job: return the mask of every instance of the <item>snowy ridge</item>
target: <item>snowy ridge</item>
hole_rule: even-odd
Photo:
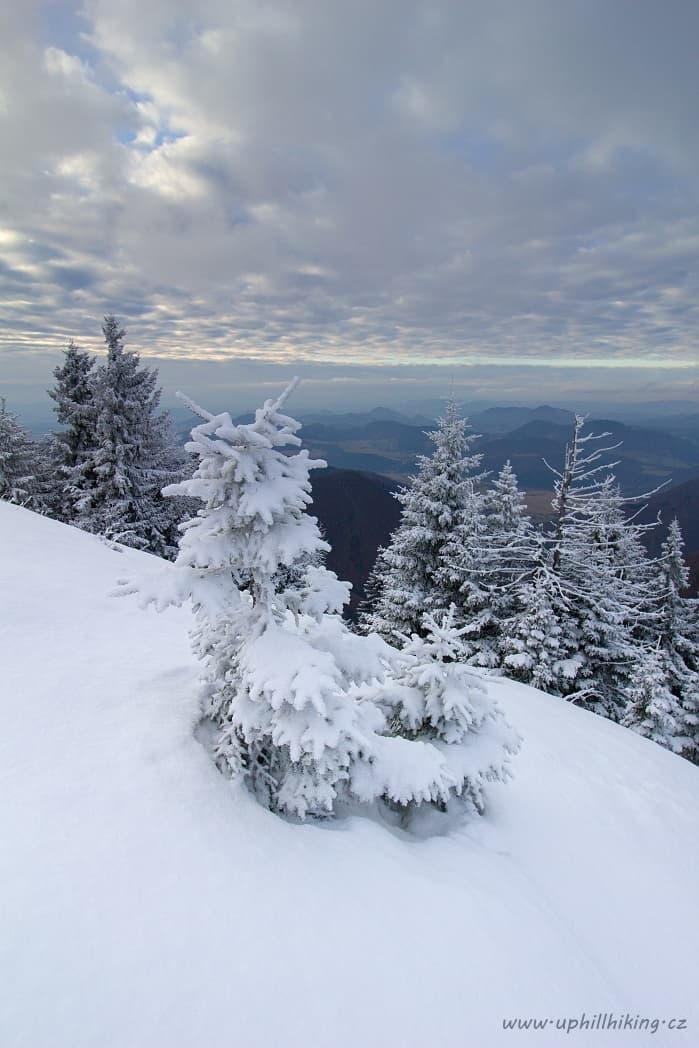
[[[489,685],[523,742],[510,784],[488,786],[485,814],[442,837],[419,840],[367,818],[340,819],[331,825],[292,825],[270,814],[218,773],[192,733],[198,716],[197,667],[189,653],[187,609],[144,614],[131,602],[108,597],[120,577],[158,565],[145,553],[112,550],[97,538],[0,501],[0,637],[2,728],[0,735],[0,1044],[5,1048],[222,1048],[272,1045],[403,1048],[519,1045],[690,1045],[696,1043],[699,1015],[695,992],[699,773],[697,768],[626,729],[522,685],[500,680]],[[503,1031],[502,1020],[514,1017],[579,1017],[583,1011],[687,1019],[686,1032],[584,1033]]]

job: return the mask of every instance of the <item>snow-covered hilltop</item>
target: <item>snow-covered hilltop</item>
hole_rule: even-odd
[[[535,1044],[694,1044],[699,1016],[695,994],[699,775],[697,768],[628,730],[529,688],[502,680],[488,685],[524,741],[511,784],[490,786],[485,814],[442,837],[416,840],[365,818],[295,826],[263,810],[246,792],[219,774],[192,732],[198,714],[197,669],[189,653],[190,612],[142,613],[133,602],[109,598],[118,578],[149,568],[148,554],[111,550],[95,537],[0,501],[1,666],[0,801],[0,1045],[33,1048],[185,1048],[274,1045],[401,1048]],[[505,1031],[503,1019],[580,1019],[583,1013],[687,1021],[685,1032],[555,1030]]]

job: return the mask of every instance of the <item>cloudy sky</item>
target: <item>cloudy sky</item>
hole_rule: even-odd
[[[699,4],[692,0],[204,0],[89,0],[82,4],[25,1],[1,5],[0,29],[0,386],[23,401],[44,387],[68,337],[97,351],[102,314],[113,311],[125,320],[130,346],[159,361],[168,382],[247,391],[300,370],[319,401],[413,398],[454,382],[474,399],[521,400],[585,397],[689,398],[697,394],[699,367]]]

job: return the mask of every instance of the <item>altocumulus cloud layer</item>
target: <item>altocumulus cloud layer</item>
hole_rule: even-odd
[[[415,382],[421,366],[477,366],[484,377],[508,367],[538,386],[546,369],[623,367],[623,384],[684,395],[696,388],[699,336],[699,107],[699,5],[693,0],[483,0],[371,0],[147,0],[88,0],[84,5],[26,2],[4,5],[0,20],[0,350],[7,362],[63,345],[69,336],[96,349],[101,315],[111,310],[126,318],[132,342],[155,357],[256,359],[265,365],[303,360],[308,374],[363,374],[380,365]]]

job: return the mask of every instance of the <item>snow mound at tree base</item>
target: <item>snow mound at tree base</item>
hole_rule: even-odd
[[[486,813],[441,837],[417,840],[365,817],[294,826],[270,814],[218,773],[192,734],[198,718],[197,669],[188,653],[188,611],[142,612],[131,602],[108,597],[118,578],[149,563],[146,553],[111,551],[97,538],[0,502],[0,663],[2,667],[0,753],[0,1043],[5,1048],[216,1048],[277,1046],[391,1048],[514,1045],[695,1045],[699,1020],[695,988],[696,965],[699,773],[695,767],[631,732],[526,687],[503,681],[489,684],[524,741],[511,783],[488,788]],[[504,1031],[503,1019],[579,1019],[582,1013],[687,1020],[687,1031],[658,1032]]]

